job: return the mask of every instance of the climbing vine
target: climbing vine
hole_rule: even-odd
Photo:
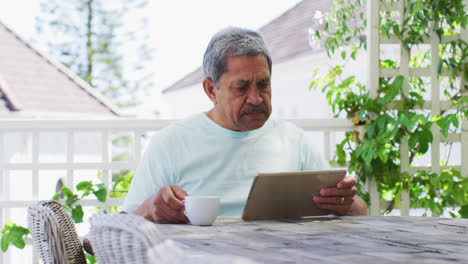
[[[440,45],[440,64],[436,65],[441,83],[443,73],[448,72],[448,84],[443,87],[444,96],[452,103],[450,111],[442,111],[440,115],[431,116],[430,112],[424,111],[426,86],[424,79],[420,77],[410,77],[406,79],[402,76],[380,78],[376,96],[371,97],[369,89],[354,76],[347,76],[344,70],[347,63],[357,60],[357,54],[367,50],[366,38],[364,34],[367,23],[364,13],[364,0],[336,0],[322,23],[314,22],[315,29],[312,38],[322,41],[329,57],[334,58],[335,54],[341,55],[342,62],[332,66],[324,75],[319,75],[319,70],[315,70],[314,80],[309,87],[322,89],[337,118],[344,114],[358,126],[363,126],[364,136],[355,131],[346,132],[344,139],[338,144],[334,162],[344,166],[348,160],[348,170],[355,173],[359,179],[359,193],[369,204],[369,196],[363,184],[373,177],[376,181],[378,189],[383,198],[392,201],[384,213],[388,213],[396,206],[400,205],[399,194],[405,191],[410,192],[410,208],[425,208],[433,213],[441,214],[447,211],[452,217],[468,217],[468,175],[462,175],[458,169],[444,169],[439,173],[434,173],[423,170],[412,172],[402,172],[400,165],[400,153],[403,140],[408,139],[410,166],[414,166],[415,159],[427,153],[433,140],[432,126],[436,125],[440,128],[441,134],[445,137],[460,130],[461,120],[466,120],[468,113],[468,97],[466,93],[468,87],[468,44],[460,37]],[[444,36],[456,35],[467,26],[466,8],[461,0],[404,0],[402,12],[386,11],[379,11],[380,25],[378,26],[381,38],[397,37],[402,44],[402,49],[418,48],[434,32],[440,41]],[[410,57],[410,67],[428,67],[430,63],[430,52],[421,50]],[[380,59],[380,68],[397,69],[400,62],[396,59]],[[381,5],[399,4],[399,0],[380,0]],[[449,159],[440,161],[442,166],[450,165]],[[403,89],[405,82],[408,82],[408,90]]]

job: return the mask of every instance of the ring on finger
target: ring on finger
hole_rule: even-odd
[[[344,198],[345,200],[344,196],[341,196],[340,204],[342,204],[340,205],[344,204]]]

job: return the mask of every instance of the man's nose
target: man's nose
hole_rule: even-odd
[[[249,89],[249,91],[247,95],[247,103],[254,105],[257,105],[263,102],[263,98],[260,95],[260,93],[258,89],[255,85],[251,85],[253,86]]]

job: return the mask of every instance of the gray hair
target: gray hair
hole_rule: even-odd
[[[228,27],[215,34],[210,41],[204,55],[203,62],[203,70],[205,78],[208,78],[215,83],[217,87],[220,76],[227,71],[227,57],[232,56],[253,56],[261,54],[265,56],[269,65],[270,75],[272,68],[272,63],[270,55],[262,37],[259,32],[247,29],[235,27]]]

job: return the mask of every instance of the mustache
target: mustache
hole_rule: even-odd
[[[253,105],[242,111],[241,114],[242,115],[253,113],[265,113],[263,114],[268,115],[268,111],[265,106],[261,105]]]

